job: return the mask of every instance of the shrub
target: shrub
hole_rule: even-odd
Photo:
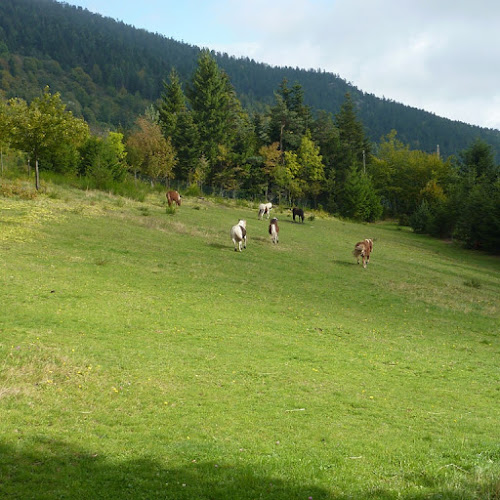
[[[398,223],[399,226],[410,226],[411,224],[410,217],[406,214],[401,214]]]
[[[411,216],[410,219],[410,225],[415,233],[422,234],[427,233],[430,226],[433,222],[433,217],[428,204],[424,199],[419,206]]]
[[[197,184],[190,184],[186,190],[184,194],[187,196],[198,197],[202,195],[202,192],[200,188]]]

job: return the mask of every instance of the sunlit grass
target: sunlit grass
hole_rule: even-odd
[[[415,235],[392,224],[358,225],[318,215],[304,224],[294,224],[288,211],[275,209],[280,222],[280,244],[271,245],[266,220],[260,222],[252,204],[189,198],[173,213],[167,215],[163,193],[149,195],[143,203],[93,191],[76,191],[51,186],[34,200],[17,197],[0,198],[0,496],[7,498],[160,498],[183,499],[268,498],[495,499],[500,495],[500,475],[498,331],[500,278],[498,258],[467,252],[450,244]],[[234,253],[228,230],[239,218],[248,219],[248,250]],[[353,244],[366,236],[375,238],[374,252],[366,271],[352,257]]]

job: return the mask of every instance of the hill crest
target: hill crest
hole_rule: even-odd
[[[195,68],[200,48],[99,15],[82,8],[51,0],[2,0],[0,7],[0,91],[6,97],[20,97],[30,100],[47,84],[55,91],[59,91],[71,110],[97,128],[129,127],[148,105],[161,97],[162,84],[174,66],[182,81],[188,82]],[[315,111],[324,110],[334,114],[338,112],[347,92],[351,95],[371,140],[376,143],[393,129],[398,132],[398,138],[412,148],[430,152],[435,151],[438,145],[443,156],[454,154],[462,150],[478,137],[491,144],[498,158],[500,154],[500,131],[467,124],[440,117],[435,114],[366,93],[334,74],[322,71],[287,67],[275,67],[246,58],[240,58],[213,52],[218,64],[228,75],[244,107],[250,110],[261,110],[273,102],[274,93],[283,79],[300,84],[304,91],[304,102]]]

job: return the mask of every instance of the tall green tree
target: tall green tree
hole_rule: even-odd
[[[301,85],[297,83],[290,89],[286,78],[284,78],[275,94],[275,104],[270,110],[270,122],[269,137],[272,142],[279,142],[281,151],[295,150],[300,146],[300,142],[307,129],[312,123],[312,116],[309,107],[305,106],[303,100],[303,91]]]
[[[163,91],[158,108],[160,122],[166,136],[173,136],[177,126],[177,120],[179,115],[187,111],[186,99],[183,92],[179,76],[175,68],[172,68],[170,73],[168,82],[163,81]]]
[[[121,181],[125,178],[128,168],[126,161],[127,154],[123,140],[123,134],[116,132],[109,132],[105,137],[91,136],[80,146],[80,160],[78,173],[82,176],[86,176],[94,181],[96,187],[102,189],[108,189],[113,181]]]
[[[42,95],[36,98],[28,105],[22,100],[11,100],[13,133],[13,141],[16,146],[30,155],[35,164],[35,178],[36,190],[40,188],[39,177],[39,160],[44,157],[48,159],[64,148],[76,148],[89,136],[88,126],[83,120],[75,118],[70,111],[66,111],[66,106],[62,101],[59,93],[51,94],[47,86]]]
[[[200,156],[200,152],[198,128],[195,123],[193,113],[188,107],[177,70],[172,69],[168,82],[164,82],[164,91],[158,108],[159,114],[159,121],[165,136],[171,143],[175,150],[176,154],[176,161],[173,173],[177,179],[187,181],[192,174],[196,164],[199,160]]]
[[[500,253],[500,170],[494,161],[491,146],[480,140],[476,140],[467,148],[459,154],[460,161],[458,167],[461,176],[450,191],[450,201],[454,209],[455,223],[453,235],[470,248],[482,249],[495,253]]]
[[[220,145],[227,145],[231,120],[229,111],[230,99],[228,80],[218,66],[214,58],[209,51],[205,50],[200,53],[197,67],[187,91],[188,96],[193,112],[194,123],[197,127],[199,137],[200,151],[209,163],[213,171],[218,159]]]
[[[378,196],[368,175],[353,165],[349,170],[346,177],[344,188],[344,194],[341,214],[344,216],[368,222],[372,222],[377,220],[381,217],[383,210]]]
[[[354,103],[349,93],[347,93],[339,112],[335,116],[335,123],[339,133],[339,140],[337,144],[337,149],[334,160],[336,169],[336,175],[338,182],[342,183],[345,179],[348,171],[353,165],[357,168],[364,168],[369,158],[370,149],[370,145],[365,132],[363,123],[358,119]]]
[[[476,177],[483,177],[492,180],[499,176],[500,171],[499,167],[495,162],[495,157],[492,147],[482,139],[477,138],[471,145],[459,154],[459,165],[460,171],[464,174],[472,171]]]

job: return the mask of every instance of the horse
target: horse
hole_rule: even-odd
[[[270,211],[272,208],[272,203],[268,202],[270,203],[263,203],[259,205],[258,219],[261,220],[263,216],[263,215],[267,215],[268,220],[270,216]]]
[[[273,218],[270,222],[269,229],[269,233],[271,236],[271,240],[273,244],[277,244],[279,240],[278,236],[279,232],[278,220],[277,218]]]
[[[356,243],[353,254],[357,259],[357,264],[359,264],[360,257],[362,258],[363,268],[365,268],[369,262],[370,258],[370,253],[373,252],[373,239],[364,239],[366,240]]]
[[[176,206],[181,206],[181,196],[178,192],[174,190],[171,190],[166,193],[166,195],[169,208],[174,202],[178,205]]]
[[[295,207],[292,210],[293,216],[293,220],[295,223],[295,217],[297,216],[300,222],[300,220],[301,220],[303,224],[304,221],[304,213],[303,209]]]
[[[242,251],[242,245],[246,249],[247,236],[246,227],[246,220],[240,219],[237,225],[235,225],[231,228],[230,235],[233,242],[235,251]]]

